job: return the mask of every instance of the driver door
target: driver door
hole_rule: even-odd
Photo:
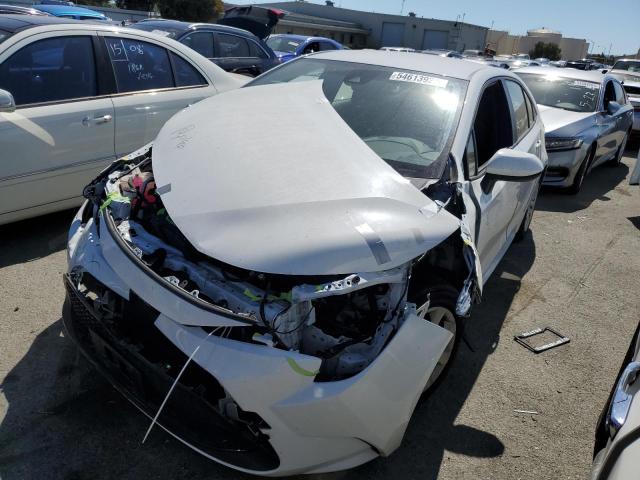
[[[502,81],[496,80],[485,86],[479,104],[471,133],[469,137],[465,155],[468,183],[468,193],[476,207],[475,240],[480,259],[484,280],[488,278],[508,247],[507,240],[507,230],[513,219],[518,201],[518,185],[512,181],[489,179],[486,175],[486,165],[499,149],[511,147],[514,142],[514,133],[508,99]]]

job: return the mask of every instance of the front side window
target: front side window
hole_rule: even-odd
[[[174,86],[173,76],[167,50],[163,48],[147,42],[125,38],[106,37],[105,41],[115,75],[118,92],[122,93],[157,89],[170,88]]]
[[[234,35],[218,33],[217,35],[219,56],[223,58],[228,57],[250,57],[248,43],[244,38]]]
[[[347,125],[380,157],[405,177],[440,178],[446,163],[461,111],[468,82],[422,72],[408,71],[394,68],[338,61],[306,58],[288,64],[266,73],[248,85],[254,85],[315,80],[321,80],[324,94]]]
[[[608,81],[605,87],[605,89],[603,99],[603,106],[605,110],[607,109],[610,102],[612,101],[616,101],[616,95],[614,85],[612,81]]]
[[[92,41],[91,36],[66,36],[36,41],[20,49],[0,65],[0,88],[8,91],[14,96],[16,106],[97,96],[96,72]]]
[[[624,91],[622,87],[618,82],[614,82],[615,95],[616,99],[615,101],[621,105],[625,105],[627,103],[626,98]]]
[[[196,51],[207,58],[214,58],[214,45],[213,34],[209,32],[194,32],[180,39],[180,42]]]
[[[511,110],[516,129],[516,138],[519,140],[525,135],[529,128],[529,124],[527,108],[525,97],[525,95],[521,87],[517,83],[507,80],[505,82],[506,89],[511,103]]]
[[[319,42],[310,42],[304,49],[302,53],[303,55],[317,52],[320,50],[320,46]]]
[[[505,92],[501,82],[496,82],[485,88],[479,103],[474,124],[476,144],[476,161],[478,171],[488,162],[499,149],[512,146],[514,137],[509,106]]]
[[[598,99],[600,84],[596,82],[587,81],[569,78],[561,77],[554,74],[542,75],[536,74],[524,73],[519,75],[532,93],[537,104],[563,109],[576,112],[592,112],[596,110]]]

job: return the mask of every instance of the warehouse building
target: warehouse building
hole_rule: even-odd
[[[554,43],[560,47],[562,59],[567,60],[572,60],[585,58],[587,54],[589,45],[585,39],[569,38],[564,38],[560,32],[545,28],[529,30],[526,36],[510,35],[508,31],[490,30],[487,36],[487,42],[490,48],[494,50],[500,55],[506,55],[520,53],[529,53],[535,46],[537,42]]]
[[[461,51],[467,49],[485,49],[488,28],[467,23],[418,17],[411,13],[407,16],[361,11],[335,7],[331,1],[327,1],[325,5],[298,1],[266,3],[261,5],[280,9],[290,13],[281,20],[282,25],[276,27],[277,33],[301,33],[292,25],[286,23],[304,15],[313,20],[324,23],[324,28],[310,26],[305,34],[325,36],[344,43],[353,48],[363,47],[372,48],[379,48],[383,46],[413,48],[417,50],[436,48],[441,48]],[[349,42],[351,33],[341,31],[345,24],[364,33],[355,33],[354,42]]]

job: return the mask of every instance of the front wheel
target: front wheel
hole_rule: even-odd
[[[542,178],[544,177],[544,173],[543,173],[540,180],[535,186],[530,198],[525,215],[514,238],[515,241],[518,242],[522,241],[525,237],[529,230],[538,195],[540,190],[542,186]]]
[[[458,296],[458,292],[451,286],[446,284],[442,284],[431,287],[427,287],[418,294],[413,299],[417,306],[416,314],[420,317],[437,325],[449,331],[453,336],[438,361],[423,391],[426,392],[436,387],[444,377],[450,366],[452,360],[456,353],[462,333],[462,322],[460,318],[455,315],[455,307]]]
[[[585,157],[581,163],[578,171],[571,186],[567,187],[567,192],[574,195],[578,193],[582,186],[583,182],[588,170],[592,157],[592,156],[595,151],[595,147],[592,147],[587,153]]]

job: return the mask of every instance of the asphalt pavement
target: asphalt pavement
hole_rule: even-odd
[[[640,187],[629,186],[626,179],[635,160],[637,148],[626,155],[622,167],[599,167],[586,178],[582,191],[576,197],[548,190],[541,193],[532,224],[532,233],[511,248],[485,287],[483,303],[475,308],[465,328],[470,348],[463,344],[445,381],[416,409],[402,446],[390,458],[381,458],[351,471],[315,477],[342,479],[584,479],[588,475],[592,454],[594,429],[640,316]],[[159,429],[154,430],[145,444],[140,444],[149,423],[80,357],[72,343],[64,336],[60,318],[63,298],[66,234],[73,212],[67,211],[0,228],[0,480],[44,479],[252,479],[201,457]],[[550,326],[571,339],[570,344],[536,355],[514,342],[513,335],[541,326]]]

